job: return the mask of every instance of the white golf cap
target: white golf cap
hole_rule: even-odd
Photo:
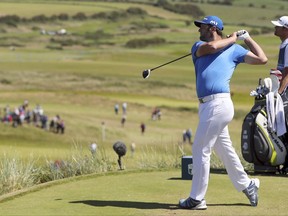
[[[288,16],[284,16],[280,17],[277,21],[270,21],[276,26],[288,28]]]

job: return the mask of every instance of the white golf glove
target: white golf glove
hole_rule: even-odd
[[[249,33],[247,32],[249,31],[244,30],[240,30],[238,31],[237,32],[237,40],[244,40],[250,37]]]

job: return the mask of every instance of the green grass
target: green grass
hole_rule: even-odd
[[[19,193],[13,197],[6,197],[6,200],[1,202],[0,214],[9,216],[12,215],[116,215],[120,216],[123,215],[175,215],[183,216],[188,214],[216,216],[221,215],[257,215],[286,215],[286,210],[285,201],[287,199],[286,177],[261,176],[257,176],[261,182],[259,193],[259,203],[258,207],[251,207],[248,200],[243,193],[237,192],[231,183],[227,175],[211,173],[209,187],[206,198],[208,207],[206,211],[196,211],[182,210],[177,208],[177,203],[180,198],[186,198],[190,192],[191,181],[187,180],[181,180],[181,170],[166,170],[161,172],[126,172],[126,171],[113,174],[103,175],[97,175],[74,179],[72,181],[66,180],[35,187],[29,192]],[[271,199],[273,199],[273,209],[271,206]]]

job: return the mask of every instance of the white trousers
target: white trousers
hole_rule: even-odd
[[[251,180],[248,176],[243,167],[237,154],[234,149],[229,135],[228,126],[229,122],[233,119],[234,113],[234,106],[229,94],[223,94],[223,95],[205,103],[201,103],[199,106],[199,122],[192,147],[193,161],[193,169],[192,171],[193,175],[192,186],[190,195],[193,199],[200,200],[204,199],[208,186],[210,170],[210,159],[213,148],[216,153],[221,159],[234,186],[238,191],[242,191],[249,186]]]

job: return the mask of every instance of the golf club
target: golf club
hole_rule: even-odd
[[[173,60],[158,66],[153,68],[144,70],[142,73],[143,78],[145,79],[149,77],[151,72],[152,71],[159,68],[171,63],[179,60],[186,57],[190,56],[192,53],[189,53],[185,55]]]

